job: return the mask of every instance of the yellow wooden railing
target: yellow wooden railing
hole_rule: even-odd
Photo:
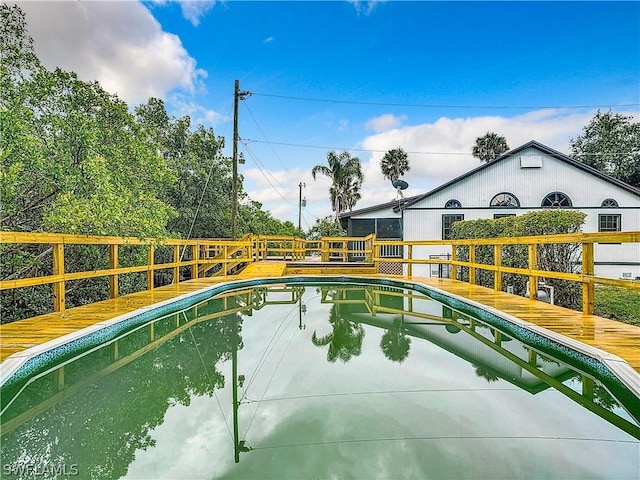
[[[475,284],[477,270],[495,271],[493,288],[498,291],[502,290],[502,273],[520,274],[528,277],[529,285],[537,286],[540,278],[566,280],[582,283],[582,309],[584,313],[592,314],[594,310],[595,284],[600,284],[640,290],[639,281],[594,276],[594,245],[598,243],[614,243],[619,244],[640,243],[640,232],[604,232],[600,233],[583,233],[500,238],[457,240],[399,241],[374,241],[373,262],[402,263],[406,268],[406,275],[413,276],[413,264],[450,264],[450,277],[454,279],[458,278],[458,267],[468,267],[469,283]],[[558,272],[538,269],[538,246],[545,244],[575,244],[581,247],[581,266],[580,273]],[[528,268],[507,267],[502,265],[502,248],[511,245],[523,245],[527,247]],[[415,246],[444,246],[451,247],[451,259],[433,258],[416,258],[413,253]],[[476,248],[480,246],[492,246],[494,251],[492,264],[476,263]],[[394,246],[404,249],[403,258],[388,258],[380,253],[383,248]],[[458,259],[456,247],[468,247],[469,262]],[[533,299],[537,298],[537,288],[530,288],[529,296]]]
[[[54,300],[53,311],[65,310],[65,284],[70,281],[100,277],[109,277],[111,299],[118,297],[118,276],[131,273],[146,272],[148,289],[154,289],[154,272],[161,270],[170,270],[173,283],[180,282],[180,268],[188,270],[190,279],[212,274],[224,276],[240,271],[248,263],[266,260],[286,260],[299,261],[314,255],[319,256],[321,261],[365,261],[377,266],[381,263],[402,263],[404,275],[413,276],[413,265],[426,264],[450,265],[451,278],[455,279],[460,268],[467,267],[469,283],[476,283],[476,271],[483,270],[494,272],[494,290],[502,290],[502,273],[513,273],[527,276],[531,285],[538,285],[538,278],[569,280],[582,283],[582,308],[585,313],[593,313],[594,301],[594,285],[601,284],[640,290],[640,282],[594,276],[594,243],[640,243],[640,232],[590,233],[488,239],[411,241],[379,240],[373,235],[365,237],[329,237],[318,240],[309,240],[293,237],[248,235],[237,241],[222,239],[143,239],[128,237],[87,236],[45,233],[0,232],[0,244],[49,244],[51,251],[52,273],[48,275],[17,278],[10,277],[0,280],[0,290],[4,290],[43,285],[52,285]],[[539,270],[536,247],[544,244],[575,244],[581,246],[581,273]],[[108,247],[108,269],[72,272],[65,271],[65,245],[102,245]],[[502,266],[502,248],[509,245],[527,245],[528,268]],[[132,245],[143,246],[147,249],[146,262],[141,265],[121,267],[119,260],[119,247]],[[414,254],[414,248],[423,246],[441,246],[451,248],[451,258],[425,258]],[[477,246],[494,246],[493,264],[477,263],[475,254]],[[160,247],[173,249],[172,262],[155,263],[155,250]],[[457,257],[457,247],[468,248],[469,261],[463,261]],[[530,288],[530,298],[537,298],[537,288]]]

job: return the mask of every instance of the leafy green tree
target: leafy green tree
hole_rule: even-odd
[[[543,210],[512,217],[489,220],[484,219],[455,222],[452,228],[451,239],[494,238],[575,233],[581,231],[586,215],[581,212],[566,210]],[[560,271],[572,273],[579,273],[579,244],[546,244],[538,246],[538,269],[543,270]],[[556,304],[569,308],[581,309],[581,293],[579,283],[548,278],[547,282],[555,288]],[[527,245],[507,245],[502,247],[502,265],[508,267],[527,268],[528,262]],[[512,285],[515,294],[525,295],[527,277],[517,274],[503,273],[503,286]],[[492,246],[476,246],[476,259],[477,263],[494,264],[494,251]],[[482,270],[476,272],[476,280],[479,285],[492,287],[494,279],[494,272]],[[458,259],[465,260],[469,259],[469,247],[458,247]],[[462,279],[468,279],[468,268],[462,268],[460,274]]]
[[[335,213],[336,222],[341,213],[352,209],[361,197],[360,191],[364,177],[361,166],[360,161],[357,157],[352,157],[349,153],[345,151],[338,153],[332,151],[327,153],[327,159],[328,165],[315,165],[312,170],[312,175],[315,180],[318,173],[322,174],[330,179],[332,183],[329,191],[332,209]]]
[[[478,137],[472,149],[473,156],[479,159],[483,162],[490,162],[500,155],[508,151],[509,147],[505,138],[492,132],[488,132],[482,137]]]
[[[307,234],[307,238],[313,240],[318,240],[324,237],[335,237],[346,236],[346,232],[338,221],[337,223],[335,217],[328,216],[326,217],[316,219],[315,224],[310,229]]]
[[[570,141],[573,158],[617,179],[640,189],[640,122],[634,120],[634,118],[610,111],[604,113],[599,110],[583,129],[583,133]]]
[[[239,205],[239,234],[244,235],[250,233],[261,235],[271,235],[294,236],[299,234],[297,227],[290,221],[283,222],[273,217],[270,212],[263,210],[261,202],[246,200]]]
[[[170,232],[181,237],[212,238],[230,237],[231,185],[231,160],[221,155],[224,142],[223,137],[217,137],[211,128],[200,126],[192,130],[189,116],[178,118],[170,118],[161,99],[151,98],[147,103],[137,107],[135,111],[136,119],[143,129],[149,142],[154,145],[175,176],[176,181],[165,185],[162,199],[177,211],[177,216],[168,222],[167,227]]]
[[[392,182],[398,179],[411,169],[408,160],[408,154],[400,147],[398,148],[387,151],[381,161],[381,169],[383,176]]]

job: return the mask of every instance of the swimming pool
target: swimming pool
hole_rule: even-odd
[[[430,289],[394,281],[357,280],[342,278],[230,283],[207,292],[131,316],[92,338],[79,338],[75,346],[21,366],[4,384],[2,394],[2,477],[46,478],[54,473],[76,474],[82,478],[639,478],[640,473],[640,401],[602,362],[471,304]]]

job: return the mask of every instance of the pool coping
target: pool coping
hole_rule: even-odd
[[[175,297],[142,307],[106,320],[102,321],[13,354],[0,363],[0,387],[4,386],[27,364],[57,349],[88,338],[120,325],[124,331],[127,322],[138,318],[142,323],[153,312],[154,316],[167,314],[171,307],[187,308],[214,295],[238,288],[259,285],[269,285],[287,283],[358,283],[375,284],[411,288],[418,287],[460,303],[491,314],[515,326],[556,343],[592,359],[605,367],[631,392],[640,400],[640,374],[623,359],[618,356],[527,321],[488,305],[422,282],[417,279],[347,275],[331,276],[298,275],[277,277],[259,277],[248,279],[235,279],[224,281],[203,287],[197,290],[181,294]],[[48,359],[42,358],[42,364]]]

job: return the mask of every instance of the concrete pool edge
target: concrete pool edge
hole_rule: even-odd
[[[0,365],[0,387],[4,387],[19,376],[29,378],[31,372],[51,360],[54,353],[72,349],[74,345],[78,351],[82,343],[94,343],[102,337],[111,336],[131,328],[133,324],[143,324],[154,318],[166,315],[172,312],[188,308],[215,295],[240,288],[287,283],[301,283],[332,284],[353,283],[388,286],[433,292],[456,303],[466,305],[477,311],[488,313],[514,326],[525,330],[587,357],[603,366],[640,400],[640,374],[622,358],[521,319],[517,317],[476,301],[416,280],[402,279],[387,277],[363,277],[355,275],[325,276],[299,276],[268,278],[234,279],[207,286],[151,305],[145,306],[105,321],[100,322],[9,356]]]

